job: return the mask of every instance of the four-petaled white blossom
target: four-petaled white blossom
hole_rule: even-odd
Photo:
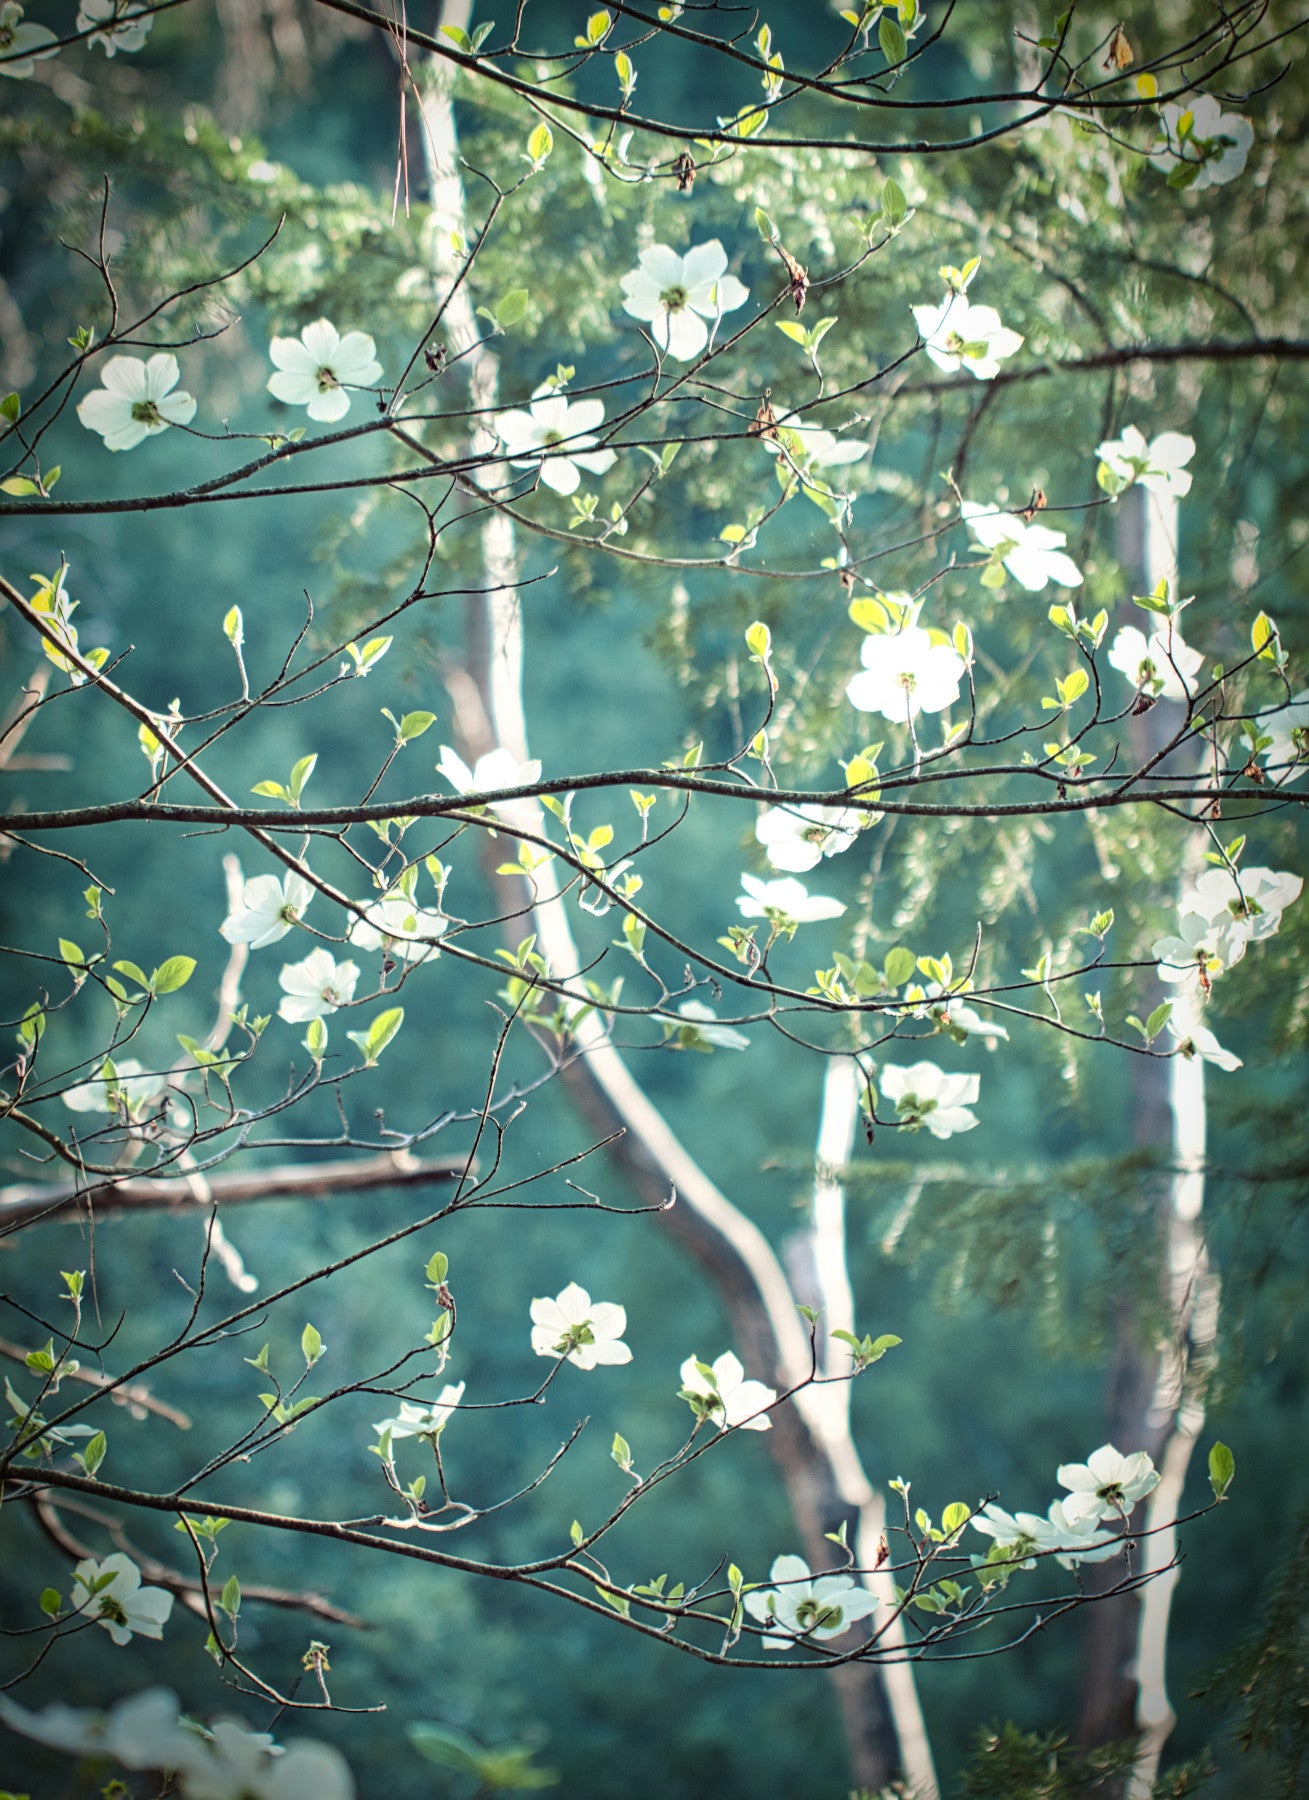
[[[0,7],[0,59],[0,75],[16,79],[27,79],[33,74],[36,61],[48,59],[56,54],[57,39],[55,33],[43,26],[23,22],[24,7],[15,0],[6,0]]]
[[[861,650],[862,669],[847,685],[847,697],[858,710],[878,713],[892,722],[906,724],[921,712],[936,713],[957,700],[966,663],[948,642],[936,640],[926,628],[911,624],[895,634],[865,634]]]
[[[1177,1044],[1177,1053],[1189,1061],[1197,1059],[1210,1063],[1225,1072],[1232,1072],[1243,1066],[1242,1060],[1222,1046],[1212,1031],[1200,1025],[1179,1025],[1170,1017],[1167,1028]]]
[[[172,392],[181,375],[176,357],[163,351],[144,361],[132,356],[114,356],[99,370],[103,386],[86,395],[77,406],[78,417],[85,427],[102,435],[109,451],[127,450],[172,425],[187,425],[196,413],[195,397],[184,391]]]
[[[1066,534],[1044,526],[1028,523],[1019,517],[979,503],[962,502],[961,513],[979,547],[987,549],[1022,586],[1033,592],[1042,590],[1049,580],[1066,587],[1079,586],[1083,579],[1080,570],[1062,548],[1066,543]]]
[[[566,1359],[585,1371],[600,1365],[621,1365],[632,1361],[632,1351],[621,1339],[626,1327],[626,1310],[616,1303],[592,1302],[588,1292],[572,1282],[555,1298],[534,1298],[529,1312],[532,1320],[531,1347],[537,1355]]]
[[[1237,930],[1230,916],[1211,919],[1193,910],[1182,910],[1177,932],[1155,941],[1151,952],[1158,962],[1157,975],[1164,983],[1207,992],[1214,978],[1242,959],[1248,938]]]
[[[1004,326],[997,311],[990,306],[973,304],[962,294],[952,291],[937,305],[915,305],[911,308],[927,354],[938,367],[951,372],[966,367],[977,379],[992,379],[999,373],[1000,360],[1016,352],[1024,341],[1022,335]]]
[[[393,1441],[411,1437],[423,1437],[435,1442],[458,1407],[465,1390],[465,1382],[444,1386],[436,1402],[426,1405],[405,1400],[401,1402],[398,1416],[375,1423],[373,1429],[380,1435],[389,1431]]]
[[[809,894],[803,883],[791,878],[764,880],[743,872],[741,880],[744,893],[737,898],[738,909],[747,918],[766,918],[775,913],[797,924],[831,919],[842,915],[846,909],[845,904],[826,896]]]
[[[763,435],[762,441],[766,450],[779,459],[788,475],[798,478],[803,491],[820,502],[824,499],[849,500],[850,496],[828,479],[826,471],[848,467],[866,456],[872,448],[871,442],[849,437],[839,437],[828,429],[794,423],[789,416],[779,421],[776,434]]]
[[[1260,735],[1270,737],[1273,741],[1263,752],[1265,768],[1279,785],[1287,785],[1299,780],[1309,763],[1309,689],[1297,695],[1290,703],[1272,712],[1261,715],[1256,721]]]
[[[363,950],[384,949],[386,953],[406,962],[417,963],[440,954],[432,941],[448,929],[449,920],[437,910],[420,907],[401,891],[395,890],[366,906],[361,917],[355,919],[348,934],[350,943]]]
[[[877,1605],[877,1598],[848,1575],[838,1574],[813,1577],[805,1560],[797,1555],[780,1555],[773,1561],[769,1579],[777,1585],[771,1590],[755,1590],[745,1594],[744,1605],[751,1617],[769,1627],[780,1627],[784,1634],[766,1636],[764,1642],[772,1649],[787,1649],[799,1640],[822,1642],[839,1637],[860,1619],[868,1616]]]
[[[281,1751],[266,1734],[249,1731],[237,1721],[225,1719],[217,1722],[179,1771],[183,1800],[355,1800],[354,1780],[344,1758],[333,1747],[311,1740],[293,1740]]]
[[[1175,700],[1186,700],[1194,693],[1194,679],[1205,660],[1203,655],[1184,643],[1179,632],[1172,627],[1146,635],[1134,625],[1119,628],[1108,655],[1109,663],[1118,670],[1143,694]]]
[[[301,962],[283,966],[278,981],[285,995],[279,1004],[279,1015],[285,1022],[300,1023],[330,1015],[353,999],[359,971],[353,962],[337,962],[328,950],[319,945]]]
[[[882,1096],[896,1105],[899,1124],[914,1131],[925,1126],[935,1138],[944,1139],[977,1126],[978,1118],[968,1109],[979,1097],[980,1074],[949,1074],[931,1062],[925,1060],[907,1067],[889,1065],[882,1068],[878,1081]]]
[[[679,1371],[682,1383],[681,1397],[690,1404],[698,1420],[707,1418],[721,1429],[737,1428],[760,1431],[772,1428],[765,1410],[777,1400],[777,1392],[759,1381],[746,1379],[739,1359],[730,1351],[718,1357],[711,1365],[702,1364],[694,1354],[683,1362]]]
[[[595,431],[604,421],[604,402],[594,397],[570,401],[547,383],[537,388],[527,409],[515,408],[495,416],[495,428],[511,461],[518,466],[540,465],[540,479],[555,492],[564,496],[577,492],[581,479],[580,470],[601,476],[617,461],[614,450],[591,448],[596,442]]]
[[[499,789],[534,785],[541,775],[541,762],[535,758],[520,763],[510,750],[497,748],[479,757],[471,769],[451,747],[443,745],[436,767],[458,794],[474,795]]]
[[[125,1111],[130,1117],[138,1117],[150,1104],[168,1091],[170,1078],[162,1072],[146,1072],[138,1059],[126,1058],[117,1061],[108,1058],[101,1066],[95,1078],[70,1088],[61,1096],[65,1105],[75,1112],[113,1114]]]
[[[742,1051],[749,1047],[749,1037],[735,1028],[719,1022],[712,1008],[699,1001],[689,1000],[679,1006],[679,1014],[684,1023],[679,1035],[689,1039],[688,1047],[693,1049],[718,1048]]]
[[[301,919],[313,896],[313,887],[294,871],[288,871],[281,883],[272,875],[262,875],[247,880],[244,885],[241,904],[225,919],[220,929],[222,936],[231,944],[248,943],[251,949],[266,947],[280,940]]]
[[[649,325],[652,336],[660,349],[680,360],[690,360],[702,354],[709,341],[709,322],[742,306],[748,298],[748,291],[738,279],[726,273],[728,257],[719,239],[695,246],[682,257],[664,244],[654,244],[639,254],[639,267],[622,277],[623,308],[629,315]]]
[[[1254,139],[1253,125],[1244,116],[1222,112],[1219,102],[1213,96],[1201,94],[1188,103],[1166,103],[1160,108],[1163,131],[1152,148],[1160,167],[1169,172],[1181,163],[1197,170],[1188,185],[1194,191],[1230,182],[1243,171]]]
[[[1148,443],[1137,427],[1128,425],[1118,439],[1101,442],[1097,448],[1097,454],[1117,479],[1124,484],[1138,483],[1151,491],[1180,498],[1189,493],[1193,477],[1185,466],[1195,453],[1195,440],[1187,435],[1173,431],[1161,433]]]
[[[0,1692],[0,1720],[11,1730],[46,1747],[83,1758],[111,1759],[126,1769],[172,1771],[184,1766],[200,1745],[196,1734],[181,1724],[177,1697],[170,1690],[154,1688],[121,1699],[104,1712],[56,1703],[34,1713]]]
[[[77,17],[77,30],[92,32],[89,43],[98,44],[110,58],[120,50],[131,54],[142,48],[150,32],[153,22],[153,10],[141,0],[81,0]]]
[[[1071,1490],[1063,1505],[1064,1512],[1072,1522],[1125,1517],[1136,1503],[1158,1486],[1159,1477],[1148,1454],[1139,1452],[1124,1456],[1108,1443],[1091,1453],[1085,1464],[1061,1465],[1056,1472],[1059,1485]]]
[[[299,338],[273,338],[268,353],[276,367],[265,386],[274,397],[289,405],[305,406],[309,417],[319,422],[332,423],[346,416],[351,404],[350,388],[368,388],[383,375],[372,336],[354,330],[342,336],[327,319],[319,319],[306,327]]]
[[[1297,900],[1303,888],[1303,879],[1293,873],[1251,866],[1234,872],[1216,867],[1199,876],[1179,902],[1182,913],[1197,914],[1211,923],[1227,924],[1229,930],[1248,941],[1261,942],[1279,931],[1282,911]]]
[[[114,1642],[120,1646],[129,1643],[134,1634],[159,1640],[174,1605],[174,1596],[163,1588],[142,1586],[139,1568],[122,1552],[112,1554],[101,1562],[88,1558],[78,1563],[73,1574],[73,1605],[106,1628]]]
[[[822,858],[840,854],[853,844],[865,818],[858,810],[811,804],[766,806],[756,820],[755,835],[772,867],[790,873],[802,873],[816,866]]]
[[[1102,1561],[1119,1552],[1120,1542],[1110,1534],[1095,1530],[1096,1515],[1082,1519],[1070,1515],[1064,1502],[1055,1499],[1046,1516],[1025,1512],[1010,1514],[993,1501],[972,1515],[969,1522],[980,1532],[991,1537],[1005,1560],[1026,1571],[1035,1567],[1038,1554],[1054,1554],[1061,1565],[1069,1568],[1082,1561]]]

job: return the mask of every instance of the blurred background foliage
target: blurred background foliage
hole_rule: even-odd
[[[805,318],[838,315],[821,353],[827,392],[847,389],[914,344],[909,305],[938,297],[937,265],[983,254],[973,297],[997,306],[1035,364],[1122,343],[1293,336],[1303,299],[1305,40],[1292,35],[1251,72],[1257,143],[1241,182],[1179,197],[1140,159],[1066,118],[968,154],[938,158],[759,150],[702,170],[694,188],[597,180],[567,143],[502,211],[474,270],[477,303],[529,286],[529,316],[496,344],[506,405],[566,361],[584,382],[638,380],[646,352],[616,311],[618,279],[644,243],[722,240],[757,301],[783,280],[752,224],[759,203],[816,282]],[[163,13],[139,56],[48,64],[1,121],[0,249],[8,386],[48,375],[78,324],[103,325],[103,294],[68,248],[92,242],[107,174],[114,264],[126,296],[151,299],[276,242],[238,278],[173,307],[158,341],[215,333],[180,359],[206,421],[284,430],[290,416],[263,395],[266,341],[322,315],[373,334],[388,375],[428,316],[424,201],[411,128],[409,196],[396,209],[397,63],[384,36],[292,0],[230,0]],[[862,1328],[905,1339],[856,1389],[857,1436],[874,1479],[904,1476],[933,1515],[952,1499],[1043,1506],[1054,1466],[1100,1443],[1105,1364],[1120,1309],[1157,1306],[1154,1196],[1166,1158],[1130,1143],[1131,1059],[1017,1022],[1000,1055],[935,1039],[926,1054],[982,1073],[981,1128],[947,1147],[881,1132],[849,1171],[851,1260]],[[410,1749],[402,1727],[426,1719],[489,1743],[526,1743],[586,1797],[842,1793],[845,1762],[834,1703],[817,1676],[710,1670],[538,1595],[231,1526],[218,1572],[326,1593],[367,1624],[330,1635],[335,1698],[358,1712],[315,1722],[397,1798],[469,1790]],[[1091,450],[1125,423],[1194,433],[1196,488],[1181,510],[1188,641],[1235,662],[1260,605],[1303,659],[1305,413],[1299,367],[1272,361],[1146,363],[986,390],[897,395],[875,384],[834,403],[821,422],[874,441],[852,525],[886,588],[915,587],[962,546],[945,469],[968,497],[1017,506],[1044,487],[1087,575],[1086,600],[1133,621]],[[1209,1423],[1239,1464],[1231,1504],[1190,1532],[1173,1618],[1174,1763],[1213,1754],[1213,1800],[1283,1780],[1302,1655],[1274,1724],[1251,1722],[1245,1671],[1280,1645],[1303,1584],[1306,973],[1303,906],[1219,988],[1214,1026],[1247,1066],[1211,1082],[1210,1247],[1224,1282],[1221,1354]],[[591,1426],[540,1495],[477,1526],[474,1553],[514,1561],[546,1553],[624,1489],[607,1447],[620,1429],[642,1466],[679,1442],[678,1362],[728,1346],[721,1308],[652,1221],[544,1212],[471,1214],[316,1291],[310,1313],[339,1369],[423,1334],[425,1256],[445,1249],[461,1314],[452,1371],[480,1401],[528,1390],[527,1302],[574,1279],[628,1308],[633,1367],[562,1377],[549,1408],[464,1416],[444,1444],[457,1483],[483,1504],[520,1486],[585,1410]],[[772,626],[782,697],[774,754],[797,782],[832,783],[856,744],[842,696],[859,647],[839,583],[759,583],[724,567],[678,574],[566,548],[523,531],[530,729],[547,773],[657,764],[695,742],[729,755],[760,715],[761,692],[738,647],[751,618]],[[142,514],[6,521],[10,577],[69,558],[84,642],[132,648],[125,678],[150,706],[204,710],[236,692],[218,622],[239,602],[254,682],[274,670],[311,606],[310,651],[359,635],[412,584],[425,546],[413,508],[381,490]],[[1116,956],[1144,955],[1165,924],[1177,835],[1123,812],[1101,821],[888,823],[814,883],[848,901],[876,961],[895,942],[965,963],[984,920],[980,983],[1019,968],[1110,903]],[[351,801],[389,746],[378,707],[433,709],[440,723],[388,776],[380,797],[421,791],[450,720],[441,671],[461,647],[459,588],[478,576],[476,533],[443,536],[428,602],[408,612],[378,673],[304,705],[261,712],[212,770],[236,794],[315,751],[314,801]],[[822,1062],[760,1028],[746,1056],[658,1053],[638,1023],[618,1032],[642,1081],[713,1178],[783,1246],[804,1223]],[[177,951],[199,958],[196,977],[131,1047],[150,1068],[173,1059],[173,1032],[202,1033],[221,960],[222,838],[158,830],[70,835],[107,891],[115,951],[148,966]],[[703,1577],[722,1554],[757,1580],[793,1536],[762,1440],[736,1437],[638,1510],[621,1579]],[[356,1090],[398,1125],[477,1107],[496,1026],[486,977],[447,958],[407,985],[405,1040]],[[947,1786],[986,1725],[1007,1719],[1049,1748],[1077,1709],[1080,1622],[1069,1621],[1010,1656],[924,1670],[920,1689]],[[686,446],[626,540],[714,558],[723,526],[777,486],[737,412],[675,401],[660,430],[728,437]],[[985,724],[997,735],[1032,717],[1067,656],[1039,601],[946,567],[927,604],[932,624],[969,620],[993,684]],[[369,1422],[387,1403],[356,1398],[227,1481],[226,1499],[346,1518],[378,1508]],[[643,868],[650,907],[702,947],[727,930],[738,870],[761,867],[746,822],[700,802]],[[195,1257],[200,1224],[167,1216],[99,1226],[93,1252],[107,1314],[149,1292],[148,1318],[127,1311],[112,1354],[121,1367],[187,1310],[173,1271]],[[10,808],[86,804],[140,788],[142,758],[123,718],[72,699],[45,711],[26,748],[70,758],[68,772],[11,774]],[[243,1208],[228,1229],[266,1289],[405,1220],[409,1196]],[[198,1711],[215,1705],[202,1624],[178,1616],[166,1648],[113,1649],[96,1631],[29,1686],[87,1704],[166,1676]],[[265,1340],[289,1364],[303,1320],[291,1305],[247,1341],[205,1353],[171,1399],[225,1437],[250,1425],[261,1380],[241,1362]],[[40,957],[87,932],[78,871],[19,851],[8,862],[6,941]],[[67,414],[57,432],[67,498],[160,492],[178,482],[179,434],[111,459]],[[1016,57],[1011,7],[977,3],[901,98],[1001,84]],[[642,102],[679,118],[729,113],[754,96],[693,48],[664,43],[641,64]],[[471,216],[490,201],[473,170],[514,181],[528,124],[513,103],[457,88]],[[547,1084],[506,1134],[506,1172],[525,1180],[587,1146],[586,1129]],[[159,1487],[191,1469],[186,1433],[126,1418],[113,1433],[113,1475]],[[818,392],[800,351],[767,327],[747,340],[737,389],[799,407]],[[83,1257],[63,1223],[4,1246],[0,1280],[12,1294],[48,1305],[49,1269]],[[836,548],[827,520],[796,496],[760,537],[769,567],[814,568]],[[21,1520],[0,1586],[12,1622],[60,1572]],[[842,27],[800,0],[776,0],[770,19],[788,62],[814,62]],[[90,987],[50,1023],[64,1067],[97,1057],[110,1017]],[[303,1618],[249,1607],[242,1645],[285,1669],[305,1650]],[[818,286],[860,257],[888,175],[917,208],[909,227],[856,275]],[[471,848],[453,844],[450,906],[470,918],[492,909]],[[1295,866],[1291,811],[1252,824],[1247,862]],[[8,958],[8,1017],[58,973]],[[1134,35],[1180,32],[1202,6],[1141,8]],[[578,29],[576,7],[532,4],[543,48]],[[273,1011],[277,963],[255,956],[244,987],[254,1010]],[[33,646],[0,620],[9,690],[31,673]],[[187,480],[227,467],[230,450],[187,442]],[[626,1196],[598,1156],[573,1175],[613,1204]],[[814,960],[804,933],[773,962],[802,986]],[[1130,971],[1103,984],[1111,1017],[1140,1005]],[[1233,1697],[1255,1761],[1239,1755],[1215,1693]],[[318,480],[360,465],[342,449],[310,458]],[[527,1083],[542,1063],[513,1038],[507,1067]],[[168,1560],[179,1545],[144,1520],[131,1528]],[[559,526],[564,506],[541,493],[524,510]],[[588,826],[618,810],[589,798],[577,810]],[[817,100],[796,106],[791,124],[818,129]],[[33,1792],[54,1776],[28,1745]],[[557,1176],[524,1197],[568,1200]],[[325,1098],[304,1128],[337,1129]]]

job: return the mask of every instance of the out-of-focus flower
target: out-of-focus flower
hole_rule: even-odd
[[[614,450],[590,448],[596,443],[595,432],[604,420],[604,404],[599,398],[584,398],[571,401],[547,384],[537,388],[527,409],[515,408],[495,416],[495,428],[511,461],[518,466],[539,465],[541,481],[563,497],[577,492],[583,470],[600,476],[617,461]]]

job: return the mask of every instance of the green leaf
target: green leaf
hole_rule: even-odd
[[[897,988],[910,979],[915,970],[916,960],[912,952],[901,946],[897,946],[888,953],[885,963],[885,979],[887,988]]]
[[[188,982],[196,966],[196,959],[182,955],[176,955],[166,959],[160,966],[153,971],[148,985],[155,994],[163,994],[176,991]]]
[[[606,10],[602,9],[592,13],[587,19],[586,39],[589,46],[596,46],[603,42],[612,27],[612,15]]]
[[[528,288],[515,288],[507,292],[501,299],[495,309],[496,322],[503,329],[507,329],[520,322],[527,314],[530,296]]]
[[[540,121],[528,138],[527,147],[528,156],[534,167],[540,167],[551,152],[553,145],[553,135],[548,125]]]
[[[97,1431],[87,1442],[83,1451],[73,1459],[80,1463],[88,1477],[94,1476],[104,1459],[107,1449],[107,1441],[103,1431]]]
[[[426,1278],[429,1283],[435,1286],[445,1282],[448,1273],[449,1263],[448,1257],[443,1253],[438,1251],[431,1256],[426,1266]]]
[[[756,206],[754,215],[756,225],[762,240],[767,244],[772,245],[777,239],[776,229],[770,216],[761,206]]]
[[[753,656],[761,661],[766,660],[771,653],[771,635],[768,625],[757,621],[746,630],[745,639],[748,648]]]
[[[61,1597],[58,1591],[48,1587],[42,1591],[39,1601],[40,1609],[45,1615],[53,1618],[59,1615],[62,1605]]]
[[[1209,1451],[1208,1468],[1210,1484],[1216,1499],[1221,1500],[1225,1498],[1234,1476],[1235,1463],[1233,1454],[1227,1445],[1216,1441]]]
[[[1276,663],[1278,659],[1279,636],[1278,629],[1266,612],[1260,611],[1253,624],[1251,633],[1253,650],[1260,659]]]
[[[318,759],[317,754],[311,754],[299,759],[292,767],[289,779],[290,796],[293,804],[298,805],[304,787],[312,774]]]
[[[888,228],[894,230],[903,222],[907,214],[907,201],[903,190],[895,180],[889,178],[884,184],[881,197],[881,216],[884,223]]]
[[[60,938],[58,944],[60,955],[66,964],[74,968],[86,968],[86,959],[81,949],[71,940]]]
[[[0,490],[14,497],[27,497],[40,493],[41,489],[35,480],[25,476],[14,476],[5,479],[0,485]]]
[[[611,1458],[619,1468],[625,1472],[631,1471],[632,1466],[632,1458],[629,1444],[620,1434],[615,1433],[611,1448]]]
[[[421,736],[435,723],[436,714],[425,711],[413,711],[403,715],[398,726],[397,734],[401,742],[409,742]]]
[[[1145,1034],[1148,1041],[1152,1041],[1165,1026],[1173,1011],[1173,1001],[1163,1001],[1149,1015],[1145,1024]]]
[[[405,1011],[401,1008],[391,1008],[377,1015],[365,1032],[347,1032],[348,1039],[356,1045],[364,1059],[365,1067],[376,1063],[382,1052],[397,1034],[403,1022]]]
[[[904,33],[899,23],[888,13],[884,12],[879,22],[878,33],[879,44],[888,63],[894,65],[904,61],[907,49],[907,44]]]
[[[303,1045],[316,1063],[321,1063],[328,1041],[328,1030],[324,1021],[320,1016],[309,1021]]]
[[[223,618],[223,632],[234,648],[239,650],[244,641],[243,616],[239,606],[233,605]]]
[[[239,1612],[241,1604],[241,1589],[238,1577],[234,1574],[224,1583],[218,1605],[230,1618],[235,1619]]]
[[[449,24],[445,24],[440,27],[439,34],[445,36],[460,50],[466,53],[471,53],[472,45],[467,33],[461,26]]]
[[[971,1510],[967,1505],[961,1502],[955,1502],[948,1505],[945,1509],[942,1516],[942,1527],[946,1534],[950,1535],[964,1525],[971,1516]]]
[[[302,1331],[301,1340],[301,1349],[307,1365],[311,1366],[323,1355],[323,1342],[321,1335],[311,1323],[307,1323]]]
[[[0,403],[0,415],[10,424],[16,423],[21,414],[21,401],[18,392],[10,392]]]
[[[572,1543],[575,1547],[581,1544],[585,1535],[579,1521],[575,1519],[570,1526],[570,1538]]]

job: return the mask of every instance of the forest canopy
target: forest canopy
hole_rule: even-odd
[[[364,5],[363,0],[6,0],[0,7],[0,449],[4,974],[0,1720],[4,1791],[332,1800],[568,1787],[585,1796],[713,1796],[796,1795],[1297,1795],[1306,1776],[1305,1509],[1285,1452],[1304,1432],[1306,643],[1303,271],[1306,14],[1268,0],[1018,9],[992,3]]]

